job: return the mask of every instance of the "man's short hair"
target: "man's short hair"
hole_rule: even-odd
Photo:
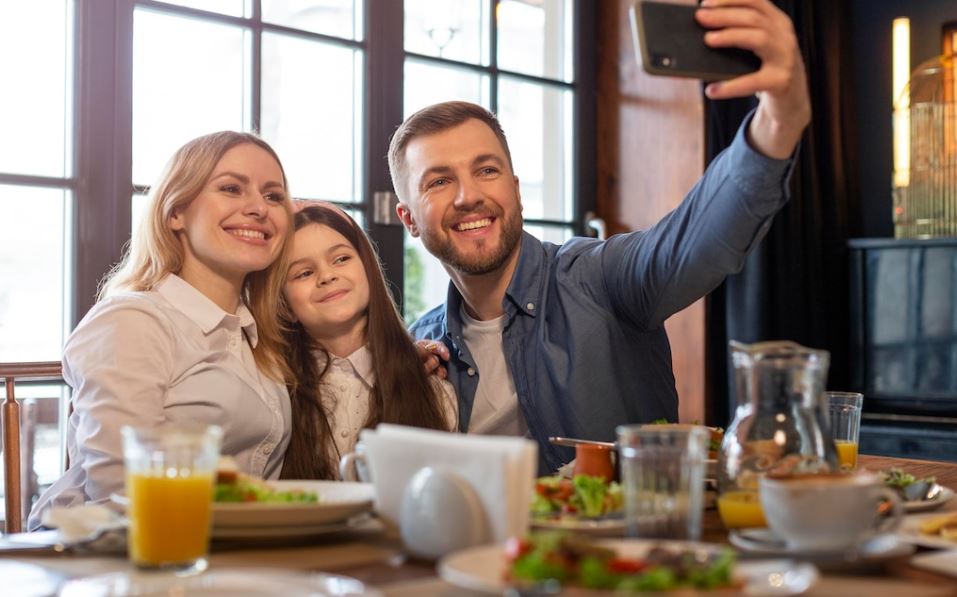
[[[431,105],[418,111],[408,118],[397,129],[391,140],[388,155],[389,167],[394,189],[401,201],[407,202],[405,185],[408,174],[405,158],[405,150],[409,143],[416,138],[439,133],[459,125],[470,119],[476,119],[487,125],[497,137],[507,157],[509,168],[514,172],[511,156],[505,134],[496,116],[483,107],[469,102],[459,101],[450,101]]]

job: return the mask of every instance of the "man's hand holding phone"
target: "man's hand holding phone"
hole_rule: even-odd
[[[703,0],[694,16],[700,25],[709,30],[705,35],[705,44],[714,48],[740,48],[752,51],[762,60],[759,70],[732,79],[708,84],[704,91],[710,99],[725,99],[756,94],[759,99],[759,106],[749,128],[749,139],[754,147],[769,157],[783,159],[791,155],[811,117],[811,110],[805,69],[792,23],[789,17],[768,0]]]

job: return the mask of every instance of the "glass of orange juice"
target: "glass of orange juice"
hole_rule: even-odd
[[[124,426],[122,430],[129,520],[128,550],[131,561],[140,569],[171,569],[186,574],[201,572],[206,569],[211,519],[211,506],[216,469],[223,432],[218,426],[190,426],[143,429]]]
[[[830,427],[842,470],[856,470],[857,462],[860,424],[863,398],[861,393],[851,392],[825,392],[830,420]]]
[[[757,490],[742,490],[731,490],[721,494],[717,499],[717,507],[721,519],[726,529],[765,527],[767,526],[760,500],[760,496]]]

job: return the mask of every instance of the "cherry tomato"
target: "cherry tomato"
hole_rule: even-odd
[[[621,558],[614,558],[608,561],[607,566],[608,570],[614,573],[621,574],[632,574],[640,572],[646,569],[648,566],[646,562],[642,560]]]

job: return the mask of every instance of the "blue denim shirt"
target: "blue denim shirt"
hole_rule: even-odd
[[[549,444],[549,435],[614,441],[618,424],[649,422],[659,418],[677,421],[678,405],[669,343],[663,324],[666,319],[712,290],[729,274],[740,270],[748,253],[768,230],[772,217],[788,199],[787,184],[793,160],[772,160],[751,149],[743,135],[748,118],[730,147],[714,161],[680,206],[647,231],[616,235],[605,241],[576,237],[560,245],[542,242],[524,232],[517,266],[503,301],[504,316],[503,348],[530,435],[539,445],[539,471],[552,471],[574,457],[574,450]],[[428,312],[410,327],[416,338],[441,339],[450,348],[449,379],[459,394],[459,430],[467,431],[480,372],[462,339],[461,294],[450,282],[446,303]]]

